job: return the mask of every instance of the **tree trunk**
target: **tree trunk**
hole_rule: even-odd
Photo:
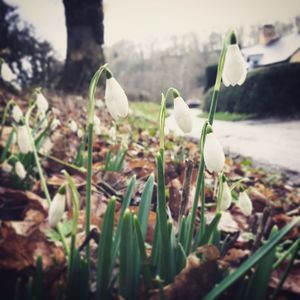
[[[100,65],[104,63],[104,56],[102,47],[103,43],[104,30],[103,23],[103,13],[102,0],[63,0],[65,11],[67,34],[67,53],[61,86],[64,91],[82,92],[86,89],[93,74]]]

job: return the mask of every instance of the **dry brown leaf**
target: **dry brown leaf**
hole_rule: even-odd
[[[205,246],[198,248],[196,252],[191,254],[187,259],[187,263],[185,267],[175,278],[173,283],[164,287],[164,291],[165,299],[192,299],[200,299],[212,288],[215,283],[218,265],[219,253],[218,249],[212,245],[205,245]],[[151,297],[152,300],[160,299],[159,295],[159,291],[156,290]]]
[[[1,240],[0,245],[0,269],[4,269],[20,271],[30,267],[35,267],[38,256],[42,256],[44,269],[47,269],[53,266],[53,257],[58,264],[63,264],[65,260],[65,255],[63,249],[54,245],[54,244],[48,241],[43,232],[37,229],[31,232],[27,235],[18,234],[10,223],[11,222],[3,222],[0,231]]]

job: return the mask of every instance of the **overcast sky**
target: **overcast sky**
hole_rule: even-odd
[[[300,0],[104,0],[105,26],[105,42],[108,46],[122,39],[130,40],[140,44],[144,44],[154,39],[161,39],[175,35],[182,35],[193,32],[205,38],[213,30],[220,30],[233,29],[242,25],[259,24],[272,23],[278,20],[283,21],[292,21],[296,15],[300,15]],[[37,36],[50,41],[63,58],[66,50],[66,32],[62,0],[4,0],[8,3],[17,6],[21,17],[35,26]]]

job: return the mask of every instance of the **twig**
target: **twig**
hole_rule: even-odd
[[[184,177],[182,194],[181,199],[181,203],[180,207],[179,218],[182,216],[186,214],[186,210],[190,193],[191,179],[193,167],[193,161],[190,159],[186,159],[185,163],[186,165]]]
[[[256,238],[254,244],[252,248],[252,252],[254,252],[260,247],[262,238],[264,233],[265,226],[270,216],[270,209],[267,207],[266,207],[263,212],[260,223],[259,223],[256,235]]]

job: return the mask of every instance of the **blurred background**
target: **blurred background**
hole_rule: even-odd
[[[298,172],[300,168],[299,150],[300,146],[300,7],[299,0],[274,1],[270,0],[231,0],[225,1],[180,0],[0,0],[0,56],[2,60],[0,86],[15,93],[30,90],[34,87],[40,86],[49,91],[85,96],[90,77],[100,65],[107,62],[126,91],[133,109],[147,115],[149,107],[157,111],[161,93],[172,85],[179,90],[193,111],[196,127],[190,136],[197,138],[205,116],[210,104],[211,90],[215,80],[218,58],[224,37],[231,29],[236,31],[238,40],[249,69],[246,83],[239,87],[221,89],[217,117],[216,127],[223,144],[229,151],[252,157],[256,160]],[[167,122],[167,128],[181,134],[174,122],[170,108],[170,116]]]

